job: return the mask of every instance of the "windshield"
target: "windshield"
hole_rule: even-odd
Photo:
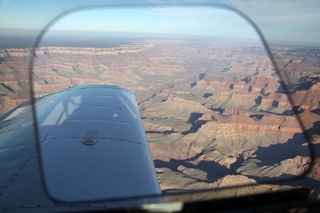
[[[202,8],[131,8],[86,10],[70,14],[60,19],[47,29],[35,50],[34,65],[33,69],[35,96],[39,97],[64,88],[92,84],[104,84],[120,86],[135,92],[148,142],[163,193],[169,193],[201,189],[216,188],[275,180],[303,174],[310,167],[309,149],[286,92],[258,34],[251,25],[239,15],[231,11],[206,7]],[[43,154],[45,160],[47,155]]]

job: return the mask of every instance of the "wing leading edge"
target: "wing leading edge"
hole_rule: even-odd
[[[19,193],[23,194],[28,192],[19,190],[30,188],[30,184],[38,190],[38,198],[31,199],[33,203],[47,204],[51,202],[66,202],[70,203],[125,198],[161,194],[145,134],[134,92],[119,87],[111,86],[94,85],[66,89],[43,97],[36,100],[37,123],[39,131],[39,144],[45,188],[52,199],[48,199],[41,187],[36,157],[30,112],[30,107],[18,108],[1,121],[1,125],[6,127],[1,129],[0,136],[4,139],[1,144],[3,153],[1,162],[7,162],[14,158],[14,167],[1,163],[0,168],[9,170],[8,176],[2,177],[8,184],[17,172],[10,172],[15,170],[19,171],[19,165],[25,161],[29,163],[18,176],[25,180],[35,180],[31,183],[21,182],[21,178],[16,178],[15,184],[5,186],[1,196],[9,200],[1,199],[0,206],[10,206],[10,196]],[[116,206],[137,205],[148,203],[145,199],[135,202],[118,202]],[[21,203],[26,203],[26,196],[21,196]],[[150,200],[151,203],[162,201],[158,198]],[[25,156],[21,153],[32,153]],[[13,139],[15,144],[11,144]]]

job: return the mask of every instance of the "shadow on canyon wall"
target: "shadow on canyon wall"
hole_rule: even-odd
[[[262,162],[257,163],[257,167],[270,166],[281,163],[281,161],[288,159],[292,159],[298,156],[306,157],[311,156],[310,146],[302,145],[307,141],[306,134],[311,135],[320,133],[320,120],[314,123],[313,127],[301,133],[294,134],[293,138],[282,144],[275,144],[268,147],[259,147],[255,153],[256,155],[256,159]],[[200,153],[191,158],[180,160],[172,159],[168,162],[160,160],[155,160],[154,163],[157,168],[161,168],[165,167],[168,168],[174,172],[181,172],[177,169],[181,165],[189,169],[198,169],[207,173],[207,180],[197,180],[208,183],[212,183],[225,176],[226,175],[238,175],[237,169],[245,163],[244,156],[240,155],[235,163],[231,164],[230,169],[216,162],[203,160],[196,164],[190,162],[197,160],[204,153]],[[295,186],[306,186],[310,185],[320,187],[320,182],[308,177],[303,177],[303,181],[297,180],[298,176],[284,173],[282,175],[275,177],[260,177],[249,175],[245,175],[258,183],[271,182],[276,184],[276,181],[282,180],[282,183],[285,179],[288,185]],[[320,144],[313,144],[314,149],[320,150]],[[292,182],[288,180],[295,180]]]

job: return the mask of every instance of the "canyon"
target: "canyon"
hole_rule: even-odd
[[[213,41],[191,40],[142,40],[130,44],[107,48],[67,47],[53,46],[49,47],[0,49],[0,104],[1,116],[18,105],[30,99],[28,70],[32,68],[32,79],[36,98],[64,88],[90,84],[102,84],[115,85],[135,91],[150,148],[154,161],[161,189],[165,193],[177,192],[201,189],[215,189],[223,187],[256,183],[270,183],[304,174],[310,169],[311,153],[308,141],[312,141],[316,148],[320,142],[319,136],[320,112],[320,49],[274,45],[270,47],[276,63],[275,65],[261,44],[230,44]],[[320,167],[316,162],[312,171],[308,175],[314,180],[320,180]],[[279,186],[275,185],[264,188],[270,190]]]

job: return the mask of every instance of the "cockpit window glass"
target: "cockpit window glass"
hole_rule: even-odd
[[[309,147],[287,93],[287,89],[272,60],[263,40],[253,26],[239,14],[225,9],[206,7],[147,8],[102,8],[71,13],[58,19],[45,31],[37,44],[33,61],[33,75],[35,96],[39,97],[64,88],[92,84],[113,85],[127,88],[135,93],[140,113],[162,193],[166,194],[203,189],[212,189],[282,180],[302,175],[309,169],[311,161]],[[76,101],[65,106],[67,111],[73,105],[81,106],[81,101]],[[89,192],[84,200],[93,196]],[[44,159],[44,169],[48,166]],[[48,154],[42,154],[43,160]],[[47,180],[48,185],[53,184]]]

